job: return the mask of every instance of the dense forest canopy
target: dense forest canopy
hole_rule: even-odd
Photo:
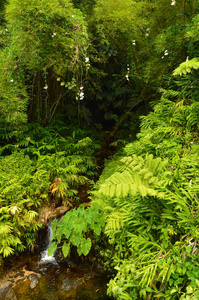
[[[36,234],[42,225],[38,221],[38,208],[50,203],[56,197],[71,208],[59,222],[53,221],[54,240],[48,254],[52,254],[60,244],[64,257],[70,255],[70,248],[75,246],[79,255],[88,255],[93,245],[99,250],[97,256],[112,274],[107,293],[117,299],[168,299],[195,300],[199,298],[199,226],[199,144],[198,140],[199,126],[199,2],[194,0],[124,0],[77,0],[5,0],[0,2],[0,252],[2,265],[4,258],[34,247]],[[103,172],[99,178],[98,154],[104,146],[115,146],[115,155],[106,160]],[[78,186],[90,183],[90,204],[78,206]],[[104,142],[104,131],[109,134]]]

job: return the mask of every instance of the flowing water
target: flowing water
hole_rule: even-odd
[[[53,234],[52,227],[51,228],[52,220],[48,226],[47,231],[46,241],[46,245],[45,249],[41,252],[41,258],[39,262],[39,264],[42,264],[49,263],[57,265],[57,262],[55,258],[55,255],[53,254],[50,256],[48,256],[48,250],[52,242],[51,239]]]

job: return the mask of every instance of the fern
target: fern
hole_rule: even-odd
[[[154,196],[159,196],[158,192],[154,188],[160,178],[160,174],[165,172],[167,163],[166,161],[163,161],[159,158],[155,159],[152,155],[148,155],[144,158],[134,155],[131,157],[125,157],[120,161],[126,165],[126,169],[122,172],[116,172],[108,178],[106,179],[104,183],[100,185],[99,189],[99,193],[111,197],[117,196],[118,197],[125,197],[129,195],[135,196],[138,192],[142,197],[146,197],[147,195]],[[161,182],[158,183],[161,184]]]
[[[174,70],[173,74],[174,76],[178,75],[183,76],[181,75],[186,75],[192,71],[193,69],[198,70],[199,68],[199,60],[198,58],[194,58],[192,59],[187,61],[180,64],[180,66]]]
[[[198,267],[198,251],[197,246],[199,238],[198,233],[199,184],[198,129],[199,116],[198,111],[198,100],[187,100],[181,92],[169,94],[173,97],[178,96],[176,102],[165,98],[169,93],[163,96],[152,112],[142,118],[141,130],[136,141],[125,146],[124,150],[125,156],[121,159],[117,158],[105,166],[105,169],[93,193],[94,201],[99,203],[103,206],[106,217],[105,233],[109,242],[109,248],[103,252],[106,265],[116,269],[116,275],[108,284],[108,293],[119,299],[154,299],[158,298],[165,299],[178,299],[182,293],[194,298],[198,287],[196,282]],[[189,273],[189,267],[194,271]]]

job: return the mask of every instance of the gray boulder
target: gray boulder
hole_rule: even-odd
[[[39,278],[41,278],[41,275],[39,274],[32,274],[28,276],[28,278],[30,281],[30,288],[33,289],[36,287],[39,282]]]
[[[11,281],[7,280],[0,280],[0,300],[17,300],[17,298],[12,288],[12,284],[13,285]]]
[[[16,296],[13,289],[11,288],[7,293],[5,299],[6,300],[17,300]]]
[[[63,280],[62,283],[62,292],[68,291],[72,290],[72,289],[77,287],[78,285],[82,284],[83,280],[83,279],[80,278],[74,279],[67,278]]]
[[[8,292],[12,287],[12,283],[10,281],[6,280],[0,280],[0,300],[4,300],[6,296],[6,295]]]

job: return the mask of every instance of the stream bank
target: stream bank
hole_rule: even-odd
[[[5,271],[3,277],[0,281],[0,300],[52,300],[77,299],[82,300],[86,299],[93,300],[105,300],[110,299],[106,294],[108,279],[107,275],[103,273],[101,268],[98,264],[94,269],[87,263],[76,264],[76,263],[69,259],[64,259],[63,261],[59,261],[55,264],[51,263],[40,263],[40,257],[36,254],[28,253],[11,259],[10,258],[5,261]]]
[[[4,260],[4,270],[2,278],[0,278],[0,300],[52,300],[77,299],[82,300],[86,299],[93,300],[104,300],[111,299],[106,295],[107,289],[108,278],[107,274],[103,273],[103,268],[99,265],[92,262],[86,259],[83,261],[75,258],[77,254],[73,253],[70,258],[65,258],[58,253],[54,256],[46,259],[48,247],[50,246],[52,233],[50,220],[65,214],[69,208],[64,205],[56,208],[48,207],[43,207],[42,212],[40,210],[40,221],[47,226],[39,233],[38,240],[38,244],[35,246],[34,253],[28,252],[15,257],[10,257]]]

